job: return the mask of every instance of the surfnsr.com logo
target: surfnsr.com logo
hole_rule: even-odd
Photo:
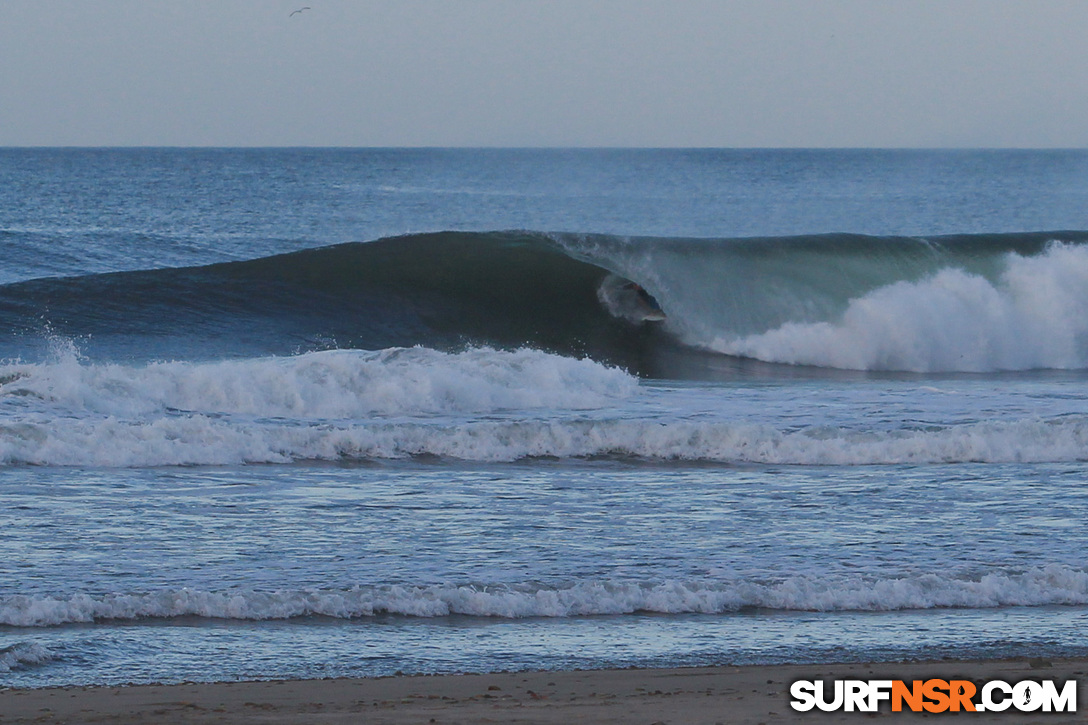
[[[1022,712],[1077,712],[1077,680],[1068,680],[1060,685],[1052,680],[1024,680],[1013,683],[997,680],[988,681],[979,686],[968,680],[952,680],[934,679],[906,681],[900,680],[846,680],[827,682],[820,680],[797,680],[790,686],[791,706],[795,711],[806,712],[816,709],[827,712],[841,710],[847,712],[877,712],[882,703],[888,702],[892,712],[908,711],[933,713],[952,712],[1001,712],[1011,709]]]

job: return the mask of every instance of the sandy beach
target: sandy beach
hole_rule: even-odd
[[[1078,680],[1078,704],[1082,704],[1088,660],[1014,660],[989,661],[727,667],[664,669],[536,672],[377,678],[100,687],[77,687],[0,691],[0,723],[447,723],[672,723],[689,725],[740,724],[817,721],[823,723],[856,722],[876,718],[912,722],[930,715],[890,712],[886,704],[879,713],[797,713],[789,705],[789,685],[797,679],[836,678],[871,679],[968,679],[978,683],[995,678],[1013,682],[1024,679]],[[1083,707],[1079,713],[989,713],[974,716],[976,722],[1007,722],[1084,723]]]

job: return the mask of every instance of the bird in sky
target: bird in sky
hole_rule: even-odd
[[[294,11],[289,14],[289,17],[292,17],[293,15],[301,13],[306,10],[312,9],[308,6],[306,6]]]

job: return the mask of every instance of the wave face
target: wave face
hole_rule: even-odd
[[[44,328],[55,335],[84,338],[83,349],[101,346],[123,358],[146,350],[151,357],[216,357],[225,354],[280,354],[324,347],[375,349],[420,345],[449,350],[472,344],[535,348],[637,365],[639,330],[606,312],[596,293],[608,270],[576,258],[544,235],[505,233],[482,234],[446,233],[386,239],[371,243],[353,243],[247,261],[199,267],[116,273],[15,283],[0,288],[0,323],[31,336]]]
[[[18,357],[41,331],[84,339],[84,347],[119,357],[186,358],[285,353],[331,347],[378,349],[419,345],[450,351],[473,345],[533,348],[568,355],[589,356],[645,376],[671,377],[690,365],[721,368],[705,358],[868,371],[954,372],[1088,368],[1088,231],[918,238],[835,235],[748,239],[623,238],[603,235],[450,232],[383,239],[211,266],[35,280],[0,286],[0,325],[22,333],[6,356]],[[636,281],[664,309],[665,321],[642,322],[629,304],[615,301],[616,279]]]
[[[0,625],[38,627],[104,620],[195,617],[218,619],[266,620],[318,616],[349,619],[386,614],[428,618],[455,615],[509,618],[613,615],[645,612],[719,614],[754,608],[784,611],[885,611],[944,608],[1067,605],[1088,605],[1088,575],[1082,570],[1054,564],[1015,573],[989,573],[973,580],[932,574],[882,579],[795,576],[777,582],[672,580],[653,582],[589,579],[555,587],[541,584],[501,585],[358,586],[341,590],[316,589],[263,591],[250,590],[208,591],[186,588],[137,594],[46,596],[11,596],[0,598]]]

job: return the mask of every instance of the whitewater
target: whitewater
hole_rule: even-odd
[[[1088,492],[1088,153],[951,151],[7,149],[0,160],[0,683],[23,686],[555,668],[1081,654],[1088,607]]]
[[[842,408],[838,415],[791,415],[784,426],[773,386],[745,384],[717,388],[729,397],[728,406],[707,406],[708,386],[677,386],[638,379],[619,368],[527,349],[504,351],[480,348],[452,354],[421,348],[368,351],[330,350],[283,357],[211,362],[158,362],[140,366],[88,363],[68,344],[50,362],[0,366],[0,464],[121,467],[376,460],[426,455],[481,462],[605,456],[657,460],[824,465],[990,462],[1055,462],[1084,460],[1088,438],[1088,423],[1079,381],[1035,381],[1014,394],[969,379],[924,386],[912,381],[886,381],[878,387],[829,381],[820,386],[824,401]]]

